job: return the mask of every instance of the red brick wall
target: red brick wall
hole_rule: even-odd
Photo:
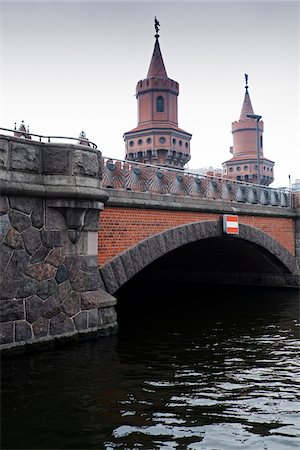
[[[129,248],[144,239],[158,233],[177,226],[193,222],[209,220],[218,220],[221,216],[220,214],[210,213],[171,211],[116,207],[106,207],[100,215],[100,229],[98,241],[99,255],[99,264],[101,265],[119,253]],[[269,235],[287,249],[290,253],[295,254],[295,238],[294,223],[293,219],[268,217],[246,216],[239,215],[239,222],[259,229]]]

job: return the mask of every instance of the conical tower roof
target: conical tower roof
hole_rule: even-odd
[[[147,76],[147,78],[168,78],[161,52],[159,42],[157,36],[156,39],[154,49],[149,68]]]
[[[243,120],[248,119],[247,115],[250,114],[254,114],[253,108],[252,106],[250,97],[248,91],[248,76],[249,75],[245,74],[245,78],[246,84],[245,88],[246,90],[245,95],[239,120]]]

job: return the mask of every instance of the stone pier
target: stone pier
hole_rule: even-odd
[[[0,326],[0,349],[10,349],[36,343],[42,343],[89,333],[110,334],[117,330],[116,313],[114,307],[116,300],[106,290],[98,269],[97,250],[99,216],[109,195],[100,189],[101,152],[88,146],[39,142],[27,139],[0,135],[0,190],[1,194],[0,207],[0,291],[1,295],[0,308],[1,321]]]

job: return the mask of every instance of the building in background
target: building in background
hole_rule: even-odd
[[[155,29],[156,29],[154,49],[146,79],[141,80],[137,83],[136,90],[136,96],[138,103],[138,124],[136,128],[124,133],[125,148],[126,154],[125,158],[131,161],[135,161],[174,168],[183,169],[185,164],[190,160],[190,142],[192,135],[178,127],[178,119],[177,98],[179,94],[179,84],[168,77],[161,52],[158,37],[159,24],[155,17]]]
[[[262,120],[258,120],[254,118],[249,118],[248,115],[255,116],[248,90],[248,77],[246,74],[246,90],[241,112],[239,120],[232,123],[233,145],[230,150],[233,155],[232,158],[223,163],[224,175],[229,178],[254,183],[258,183],[258,146],[259,148],[260,170],[260,184],[267,186],[274,181],[274,174],[273,170],[274,162],[264,157],[263,148],[263,136],[264,124]]]

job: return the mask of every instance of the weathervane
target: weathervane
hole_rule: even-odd
[[[154,23],[156,34],[155,33],[155,38],[159,38],[159,35],[158,35],[160,24],[156,17],[153,19],[155,19]]]
[[[245,75],[245,80],[246,84],[245,88],[247,92],[248,89],[248,74],[243,74]]]

